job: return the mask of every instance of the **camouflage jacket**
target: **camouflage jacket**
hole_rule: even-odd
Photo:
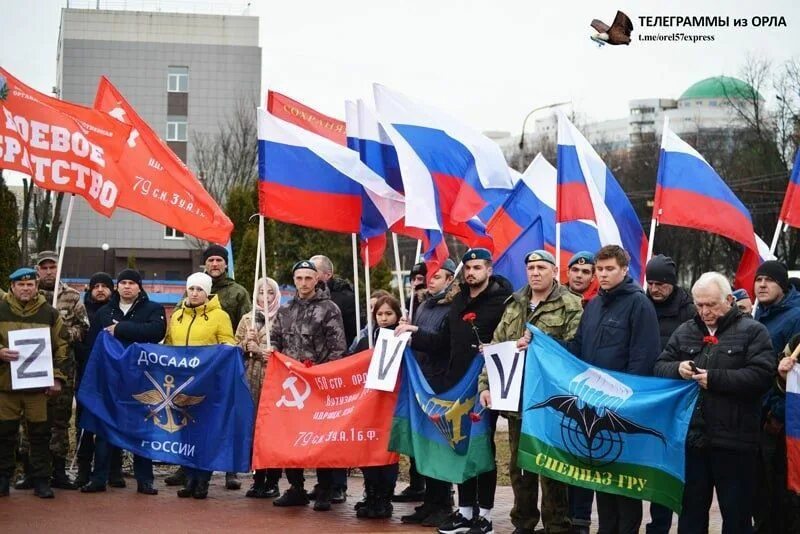
[[[576,296],[565,287],[554,282],[553,290],[544,301],[540,302],[534,311],[530,310],[531,287],[527,285],[510,296],[506,301],[507,305],[500,322],[494,332],[492,343],[518,340],[523,336],[525,325],[531,323],[548,335],[558,340],[567,341],[572,339],[576,334],[583,311],[580,297]],[[479,378],[479,392],[489,388],[487,373],[485,367]],[[508,415],[519,416],[514,413]]]
[[[242,286],[229,277],[224,277],[219,279],[213,280],[212,289],[212,295],[217,295],[222,309],[229,315],[232,325],[238,325],[244,315],[251,311],[252,303],[249,292]]]
[[[89,329],[89,320],[85,306],[78,291],[61,282],[59,288],[57,303],[56,308],[60,313],[63,321],[65,332],[65,337],[67,341],[71,346],[83,340]],[[43,295],[48,303],[52,303],[53,295],[53,290],[40,290],[40,294]]]
[[[341,312],[336,304],[331,300],[328,291],[318,288],[311,298],[302,300],[295,297],[278,310],[272,329],[271,336],[272,345],[281,353],[301,361],[310,360],[317,364],[339,359],[343,356],[347,348]]]

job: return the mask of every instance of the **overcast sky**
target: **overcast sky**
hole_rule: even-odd
[[[480,130],[506,130],[518,135],[524,115],[533,108],[562,100],[572,100],[577,110],[595,119],[621,118],[626,115],[628,99],[652,97],[676,98],[693,83],[708,76],[738,74],[747,53],[767,58],[778,64],[800,53],[800,4],[795,0],[728,1],[720,0],[614,0],[435,0],[382,1],[378,0],[298,0],[286,1],[253,1],[248,14],[260,16],[260,38],[263,51],[262,89],[274,88],[334,116],[343,117],[343,99],[371,96],[371,83],[377,81],[441,108]],[[61,9],[67,0],[3,0],[0,4],[0,65],[33,87],[48,93],[55,82],[56,50]],[[626,12],[634,22],[632,45],[599,47],[589,40],[591,19],[599,18],[610,24],[618,8]],[[729,16],[731,28],[641,28],[639,15]],[[248,2],[217,0],[213,2],[117,0],[109,3],[101,0],[100,5],[162,7],[163,11],[196,9],[206,13],[209,5],[227,5],[226,14],[241,13]],[[713,43],[639,42],[638,35],[675,31],[715,35]],[[733,28],[731,19],[762,15],[785,16],[787,28]],[[95,6],[95,0],[71,1],[71,6]]]

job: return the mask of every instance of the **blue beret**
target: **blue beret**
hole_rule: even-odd
[[[750,297],[748,293],[745,289],[740,289],[733,291],[732,296],[733,294],[733,296],[737,302],[741,300],[747,299],[751,298]]]
[[[576,263],[581,265],[588,264],[595,265],[595,259],[594,255],[590,252],[586,251],[579,251],[569,260],[568,267],[570,267]]]
[[[33,280],[37,280],[37,275],[35,270],[31,268],[23,267],[18,269],[11,274],[9,278],[11,282]]]
[[[536,261],[544,261],[551,264],[555,266],[556,262],[554,256],[550,253],[548,251],[539,249],[528,253],[525,257],[524,263],[527,265],[528,263]]]
[[[462,263],[473,260],[486,260],[491,261],[492,259],[490,251],[484,248],[474,248],[466,251],[462,258]]]
[[[302,260],[293,265],[292,273],[300,269],[310,269],[314,271],[317,271],[316,267],[312,261],[306,260]]]

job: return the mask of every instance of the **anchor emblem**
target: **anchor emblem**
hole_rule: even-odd
[[[282,388],[292,395],[288,399],[286,394],[282,395],[280,399],[276,402],[276,406],[280,407],[284,406],[289,407],[295,407],[299,410],[303,410],[305,400],[310,396],[311,390],[310,384],[303,378],[297,375],[293,375],[286,378],[282,384]],[[302,393],[298,390],[297,385],[298,379],[302,381],[305,385],[305,389]]]
[[[152,406],[145,420],[153,418],[153,423],[158,427],[170,433],[176,432],[194,420],[185,407],[196,405],[202,403],[206,396],[192,396],[181,393],[195,378],[191,377],[185,382],[176,388],[173,375],[165,375],[163,387],[145,370],[145,375],[155,388],[132,396],[136,400],[144,404]],[[177,412],[182,416],[179,422],[176,422],[173,410]],[[159,415],[161,411],[165,412],[166,422],[162,422]]]

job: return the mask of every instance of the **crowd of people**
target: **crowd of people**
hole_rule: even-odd
[[[696,381],[701,389],[687,435],[683,508],[677,520],[678,533],[707,532],[712,495],[716,493],[725,533],[800,533],[800,497],[786,487],[785,385],[800,343],[800,295],[782,262],[766,261],[757,270],[754,287],[733,290],[727,277],[713,271],[699,276],[688,292],[678,285],[678,268],[671,258],[658,254],[647,263],[645,290],[628,274],[629,254],[617,245],[577,253],[567,264],[566,284],[561,284],[556,260],[550,252],[537,249],[524,256],[528,284],[519,289],[493,273],[491,253],[484,249],[469,249],[462,258],[460,271],[451,259],[429,274],[423,262],[411,269],[412,294],[408,311],[388,292],[373,292],[369,311],[376,329],[357,331],[354,289],[336,274],[332,262],[321,254],[293,265],[294,296],[282,306],[278,284],[268,277],[258,281],[254,310],[247,290],[227,276],[227,250],[214,244],[204,252],[205,272],[188,276],[185,295],[168,319],[163,306],[149,299],[137,270],[124,269],[114,279],[106,272],[92,275],[83,300],[78,292],[61,282],[55,307],[50,306],[55,288],[57,255],[46,250],[36,257],[35,268],[21,267],[10,276],[7,293],[0,293],[0,496],[8,496],[17,461],[24,467],[14,489],[32,489],[38,497],[53,498],[52,488],[97,493],[127,485],[122,473],[122,452],[103,438],[77,428],[77,477],[73,480],[66,470],[73,400],[96,338],[103,329],[123,343],[146,342],[183,346],[225,344],[241,346],[246,377],[254,403],[258,404],[268,360],[275,350],[297,360],[323,364],[366,349],[380,327],[411,333],[411,346],[433,392],[442,393],[460,381],[482,349],[482,343],[513,341],[523,350],[531,341],[529,322],[564,345],[573,355],[598,368],[634,374]],[[517,534],[536,532],[541,520],[545,533],[589,533],[596,500],[599,533],[638,533],[646,515],[642,501],[573,486],[520,469],[515,463],[522,427],[521,412],[487,411],[493,435],[498,416],[508,419],[509,469],[514,499],[510,518]],[[391,518],[394,502],[421,502],[402,522],[432,527],[442,534],[490,534],[498,471],[485,472],[458,485],[454,500],[452,484],[421,475],[411,459],[408,487],[396,493],[399,465],[363,467],[363,499],[354,505],[357,518]],[[312,505],[316,512],[347,501],[346,469],[318,468],[315,487],[306,490],[303,469],[256,470],[246,497],[268,499],[280,507]],[[41,327],[51,329],[55,384],[47,389],[13,391],[9,366],[20,354],[9,348],[9,331]],[[182,467],[164,481],[178,487],[178,498],[206,498],[212,472]],[[133,468],[138,493],[157,495],[151,459],[134,455]],[[674,520],[672,510],[650,502],[647,534],[668,533]],[[485,370],[478,384],[481,405],[491,409],[492,399]],[[237,473],[225,473],[225,488],[240,489]],[[284,473],[290,486],[281,494],[278,485]],[[472,324],[461,319],[466,313],[475,313]]]

